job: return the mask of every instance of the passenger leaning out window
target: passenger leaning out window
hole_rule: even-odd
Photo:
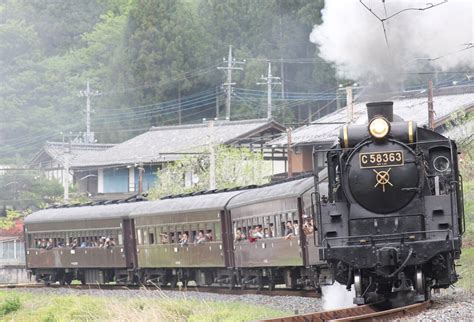
[[[206,240],[206,238],[203,231],[199,231],[199,232],[195,240],[196,245],[197,244],[201,244],[205,242]]]
[[[187,233],[183,233],[181,238],[179,242],[181,247],[188,245],[188,235]]]
[[[291,237],[295,235],[294,230],[294,229],[293,225],[291,221],[287,221],[284,234],[286,239],[291,239]]]
[[[213,241],[212,230],[208,230],[206,233],[205,238],[206,241],[211,242]]]

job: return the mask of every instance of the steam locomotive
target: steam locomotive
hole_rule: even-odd
[[[340,131],[338,144],[326,151],[316,150],[313,157],[316,161],[319,153],[326,154],[328,170],[328,196],[323,196],[316,191],[316,213],[319,230],[320,258],[329,264],[337,281],[350,289],[353,285],[355,289],[354,303],[361,304],[385,300],[396,302],[423,301],[429,297],[431,289],[446,288],[456,282],[458,278],[455,269],[455,260],[460,257],[464,219],[462,193],[462,178],[458,170],[457,148],[455,142],[427,128],[418,127],[414,121],[405,121],[393,114],[393,102],[367,103],[368,125],[346,125]],[[316,176],[316,187],[320,186]]]
[[[47,283],[59,282],[67,284],[76,278],[83,283],[140,283],[174,287],[179,281],[185,285],[191,280],[197,285],[219,284],[231,287],[252,287],[273,289],[276,284],[285,284],[289,288],[310,288],[320,291],[320,286],[335,281],[355,290],[354,304],[362,304],[388,300],[394,303],[422,301],[428,298],[433,288],[445,288],[458,281],[454,261],[460,257],[464,219],[462,193],[462,178],[459,174],[456,143],[429,129],[418,127],[415,122],[403,120],[393,114],[393,102],[368,103],[368,125],[346,125],[341,130],[338,142],[330,150],[314,150],[314,174],[303,178],[296,178],[277,184],[211,191],[175,196],[156,201],[126,202],[45,209],[29,215],[25,220],[25,233],[27,266],[37,280]],[[316,165],[323,153],[328,167],[320,172]],[[255,229],[269,232],[262,238],[249,238]],[[115,240],[105,247],[96,245],[106,239]],[[209,235],[204,243],[196,242],[201,234]],[[292,226],[293,236],[287,235],[286,226]],[[314,222],[314,228],[305,231],[305,225]],[[189,237],[189,242],[182,243],[182,235]]]

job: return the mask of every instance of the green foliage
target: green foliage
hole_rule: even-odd
[[[16,219],[17,219],[23,216],[24,214],[18,211],[9,209],[6,209],[6,216],[1,218],[0,219],[0,229],[9,229],[14,227]]]
[[[12,296],[4,299],[0,304],[0,316],[4,316],[8,314],[16,311],[20,309],[21,305],[21,304],[20,300],[18,296]]]
[[[215,150],[215,170],[216,188],[220,189],[255,184],[263,184],[269,182],[270,164],[264,160],[262,154],[250,151],[248,148],[237,148],[226,146],[218,146]],[[209,155],[201,155],[199,156],[187,156],[180,160],[158,171],[158,181],[156,185],[149,193],[151,199],[156,199],[164,196],[210,189],[209,188],[210,172],[210,163]]]
[[[1,308],[8,301],[15,304],[9,304],[6,319],[19,321],[160,321],[246,321],[287,315],[290,313],[259,305],[251,305],[239,302],[206,301],[197,299],[171,299],[164,294],[160,296],[154,291],[142,290],[132,298],[128,298],[121,296],[116,297],[110,294],[100,294],[96,296],[80,295],[64,295],[49,293],[45,296],[39,296],[34,292],[0,291]],[[21,302],[26,304],[18,306]]]
[[[0,176],[0,194],[2,197],[2,203],[19,209],[25,209],[29,207],[41,207],[42,205],[52,203],[60,200],[63,194],[63,188],[61,184],[54,180],[50,180],[40,171],[6,171],[6,174]]]

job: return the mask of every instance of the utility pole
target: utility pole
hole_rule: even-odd
[[[347,86],[346,88],[346,92],[347,110],[347,123],[352,123],[353,121],[353,93],[352,86]]]
[[[288,158],[287,156],[288,162],[288,178],[292,177],[293,176],[293,172],[292,165],[293,164],[292,159],[292,153],[293,151],[291,146],[292,144],[292,132],[291,128],[288,128],[287,131],[287,152]]]
[[[281,78],[272,76],[271,67],[271,63],[269,60],[268,65],[267,77],[261,76],[261,80],[263,80],[266,82],[258,82],[255,84],[260,85],[267,85],[267,119],[271,119],[272,117],[272,85],[280,85],[283,83],[279,82],[273,82],[273,80],[281,80],[279,79]]]
[[[68,136],[69,141],[68,144],[68,148],[65,150],[64,155],[64,166],[63,183],[64,197],[64,201],[67,202],[69,201],[69,177],[70,163],[72,151],[72,140],[73,134],[71,131]]]
[[[236,67],[236,65],[241,65],[245,64],[245,60],[241,61],[237,61],[232,55],[232,45],[229,46],[228,59],[224,58],[222,61],[227,62],[227,66],[221,67],[217,67],[218,70],[225,70],[227,73],[227,81],[223,85],[226,89],[226,120],[230,120],[231,97],[232,91],[232,86],[236,84],[232,82],[232,70],[243,70],[243,67]]]
[[[219,89],[216,85],[216,117],[214,118],[219,119]]]
[[[138,195],[142,195],[143,191],[143,181],[144,165],[143,163],[139,163],[138,168],[139,174],[138,179]]]
[[[85,143],[94,143],[94,134],[91,130],[91,122],[90,113],[91,115],[90,98],[93,96],[99,96],[102,94],[98,91],[92,92],[91,93],[89,80],[88,78],[86,85],[86,90],[80,91],[80,96],[85,97],[86,97],[86,131],[84,139]]]
[[[181,92],[179,86],[178,89],[178,124],[181,125],[182,120],[181,103]]]
[[[210,166],[209,185],[209,189],[211,190],[216,189],[216,164],[214,146],[214,121],[210,120],[208,124],[209,132],[209,142],[210,162]]]
[[[434,117],[435,111],[434,113],[433,98],[433,85],[431,80],[429,80],[428,85],[428,125],[429,129],[434,130]]]

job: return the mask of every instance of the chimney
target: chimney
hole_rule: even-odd
[[[390,122],[393,122],[393,102],[387,101],[385,102],[379,102],[367,103],[368,122],[369,121],[373,119],[373,118],[377,116],[381,116],[385,118]]]

